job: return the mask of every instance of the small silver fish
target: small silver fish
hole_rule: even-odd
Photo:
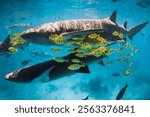
[[[33,23],[28,23],[30,24],[16,24],[9,26],[5,27],[8,29],[23,28],[31,28],[32,24]]]

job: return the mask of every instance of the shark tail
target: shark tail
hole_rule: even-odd
[[[145,27],[148,23],[148,22],[149,21],[145,22],[136,26],[135,26],[130,29],[129,29],[128,33],[128,37],[129,37],[131,41],[134,35],[135,35]]]

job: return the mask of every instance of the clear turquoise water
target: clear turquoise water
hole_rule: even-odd
[[[149,46],[150,42],[150,25],[148,25],[139,33],[134,37],[133,41],[129,41],[139,49],[139,53],[134,55],[130,60],[136,63],[136,65],[132,67],[133,74],[128,76],[114,77],[111,75],[114,73],[122,73],[129,67],[122,62],[119,64],[115,63],[109,66],[107,65],[104,67],[96,63],[91,64],[90,67],[91,73],[87,75],[85,74],[75,74],[71,76],[65,77],[52,82],[46,83],[37,83],[21,84],[7,81],[4,79],[4,75],[17,69],[22,68],[21,61],[32,58],[30,63],[26,66],[42,62],[48,60],[52,59],[52,57],[46,57],[42,56],[38,57],[33,57],[28,51],[28,49],[22,50],[8,58],[4,56],[0,56],[0,99],[5,99],[12,100],[19,99],[23,100],[27,99],[31,99],[64,100],[79,100],[84,98],[89,95],[89,99],[94,100],[104,100],[115,99],[117,94],[120,90],[127,82],[129,86],[123,98],[123,99],[128,100],[133,100],[150,99],[150,72],[149,68],[150,64],[149,60],[150,60]],[[44,23],[62,20],[71,19],[84,19],[105,18],[109,16],[114,10],[117,10],[117,22],[121,25],[124,21],[128,21],[128,27],[131,27],[137,24],[145,21],[149,21],[150,17],[150,5],[146,3],[146,5],[144,0],[142,4],[144,4],[146,8],[144,8],[137,6],[137,2],[142,2],[142,0],[127,0],[119,0],[116,2],[109,0],[6,0],[8,1],[2,0],[0,2],[0,42],[9,34],[13,34],[15,32],[21,32],[26,29],[21,28],[9,30],[5,27],[15,24],[30,23],[34,26],[37,26]],[[36,49],[39,51],[47,52],[55,56],[55,54],[50,52],[50,47],[41,46],[32,44],[29,47],[31,50]],[[117,61],[117,55],[113,55],[108,59]],[[23,20],[21,18],[27,18]]]

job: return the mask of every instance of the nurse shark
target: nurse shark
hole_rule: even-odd
[[[63,57],[63,59],[67,60],[69,60],[62,63],[55,61],[56,60],[51,60],[34,65],[23,68],[10,73],[5,76],[5,79],[10,81],[22,83],[28,83],[34,81],[43,82],[52,81],[63,77],[72,75],[76,73],[86,73],[86,74],[90,73],[90,70],[88,66],[90,64],[97,61],[100,61],[107,56],[103,55],[99,57],[91,56],[92,55],[87,55],[87,56],[82,58],[78,57],[75,54],[77,53],[73,53]],[[87,65],[77,70],[71,70],[67,69],[67,66],[74,63],[70,60],[73,59],[76,58],[83,62]]]
[[[137,25],[127,30],[127,22],[126,22],[122,25],[118,25],[116,22],[116,17],[117,15],[115,10],[111,15],[110,17],[103,19],[90,19],[74,20],[58,21],[60,22],[47,23],[37,27],[29,29],[21,33],[21,37],[27,42],[24,44],[28,45],[28,43],[33,43],[43,45],[55,45],[64,46],[55,43],[51,40],[49,38],[50,35],[55,34],[62,36],[63,36],[64,40],[70,40],[75,36],[81,36],[86,42],[87,35],[93,33],[101,34],[101,36],[105,38],[108,41],[115,41],[122,40],[126,41],[126,37],[128,36],[132,41],[133,36],[143,29],[148,23],[149,22],[145,22]],[[7,52],[7,49],[12,45],[9,36],[2,42],[0,42],[0,53],[3,52]],[[113,32],[116,31],[124,35],[123,36],[121,39],[119,36],[115,36],[114,37]],[[79,46],[75,43],[76,44],[69,45],[69,47],[75,47]]]
[[[86,40],[88,34],[96,33],[101,35],[103,37],[108,41],[115,41],[122,40],[126,41],[126,37],[129,37],[132,41],[133,36],[136,34],[145,27],[148,23],[149,22],[145,22],[135,26],[129,29],[127,29],[127,22],[126,22],[122,25],[118,25],[116,22],[116,18],[117,14],[115,10],[110,17],[103,19],[91,19],[73,20],[68,20],[56,22],[48,23],[32,28],[21,33],[22,38],[28,42],[42,45],[59,45],[53,42],[55,41],[49,39],[49,36],[53,34],[56,34],[62,36],[64,40],[68,40],[67,41],[72,39],[72,37],[76,36],[80,36],[84,39],[82,40]],[[113,32],[116,31],[122,34],[123,34],[121,38],[119,36],[115,36],[114,37]],[[74,45],[70,45],[71,47],[74,46],[76,47],[77,46],[75,43]],[[103,33],[102,35],[100,34]],[[62,44],[61,46],[63,46]]]

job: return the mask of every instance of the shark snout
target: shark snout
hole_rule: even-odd
[[[13,72],[10,73],[4,76],[6,77],[3,77],[7,80],[13,79]]]
[[[18,74],[20,70],[16,70],[18,71],[12,72],[4,76],[5,79],[11,81],[16,81],[18,78]]]

